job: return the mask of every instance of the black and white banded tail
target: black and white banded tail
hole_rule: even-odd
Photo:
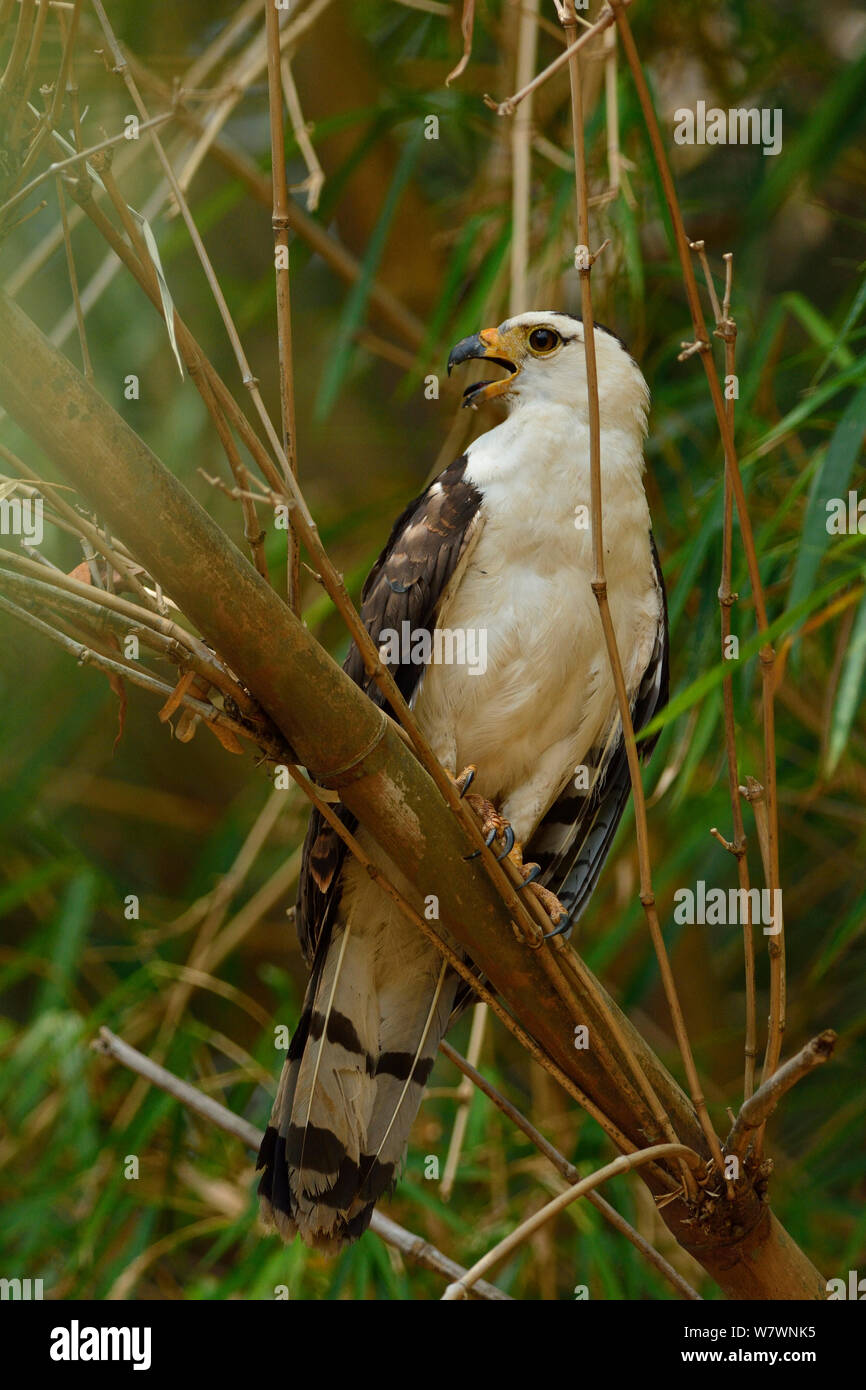
[[[288,1241],[298,1234],[310,1245],[336,1252],[368,1227],[376,1200],[394,1183],[436,1054],[451,1015],[458,979],[416,929],[372,892],[369,878],[363,883],[349,867],[340,917],[315,961],[301,1019],[291,1043],[256,1167],[264,1170],[259,1187],[263,1218]]]

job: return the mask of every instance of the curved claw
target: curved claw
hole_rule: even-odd
[[[494,827],[485,839],[485,845],[488,849],[492,844],[496,836],[496,830]],[[480,848],[463,857],[466,862],[480,856],[481,852]]]
[[[572,923],[571,919],[572,915],[571,912],[567,912],[561,922],[550,932],[544,935],[543,940],[547,940],[560,935],[570,930]]]
[[[540,864],[533,864],[529,873],[517,890],[520,891],[534,882],[541,876],[542,870]]]
[[[505,827],[504,836],[505,846],[501,854],[497,855],[497,862],[501,861],[509,854],[515,843],[515,834],[510,824]]]
[[[470,767],[466,775],[465,781],[459,794],[461,800],[465,796],[476,776],[476,770],[474,767]]]

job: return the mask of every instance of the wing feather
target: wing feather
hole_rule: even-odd
[[[467,456],[460,456],[402,511],[362,590],[361,616],[377,647],[384,629],[400,631],[407,620],[413,633],[423,630],[434,631],[437,615],[450,584],[478,532],[482,496],[466,475]],[[307,962],[311,965],[321,941],[329,936],[341,894],[341,873],[346,851],[343,841],[314,810],[303,847],[296,918],[298,937]],[[360,652],[353,641],[343,667],[378,706],[384,707],[385,699],[366,672]],[[408,662],[390,666],[403,698],[411,702],[424,669],[420,664]],[[349,831],[357,829],[357,820],[344,806],[336,806],[335,811]]]
[[[542,869],[541,882],[559,897],[573,924],[585,909],[609,851],[632,787],[624,741],[620,732],[613,747],[593,750],[586,760],[594,775],[588,793],[578,794],[570,782],[543,819],[526,847],[525,860],[538,862]],[[654,538],[650,532],[651,551],[660,600],[659,622],[654,647],[631,708],[635,730],[640,731],[667,702],[669,689],[669,632],[665,585]],[[656,743],[655,736],[638,744],[641,760],[646,762]]]

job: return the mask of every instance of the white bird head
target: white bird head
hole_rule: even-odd
[[[554,311],[529,311],[506,320],[497,327],[486,329],[459,342],[452,350],[448,362],[449,375],[454,366],[474,358],[494,362],[508,373],[503,379],[475,381],[464,390],[464,406],[500,397],[510,412],[524,404],[567,406],[586,419],[588,403],[583,321],[578,318]],[[597,323],[594,332],[602,425],[628,424],[644,433],[650,394],[642,373],[620,339]]]

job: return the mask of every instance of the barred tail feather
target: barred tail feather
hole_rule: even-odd
[[[298,1234],[310,1245],[336,1251],[367,1229],[375,1202],[394,1181],[440,1040],[448,1025],[458,981],[420,934],[382,903],[381,893],[362,889],[351,897],[346,923],[336,923],[324,957],[316,961],[302,1016],[289,1050],[257,1166],[265,1169],[259,1186],[263,1218],[289,1240]]]
[[[386,1011],[382,1027],[381,1050],[377,1064],[374,1106],[367,1134],[367,1147],[372,1155],[364,1176],[363,1195],[374,1202],[392,1180],[405,1152],[411,1128],[420,1106],[425,1086],[434,1064],[439,1043],[448,1027],[458,980],[447,968],[444,961],[438,961],[439,968],[434,980],[428,975],[426,988],[410,992],[412,1010],[408,1017]]]

